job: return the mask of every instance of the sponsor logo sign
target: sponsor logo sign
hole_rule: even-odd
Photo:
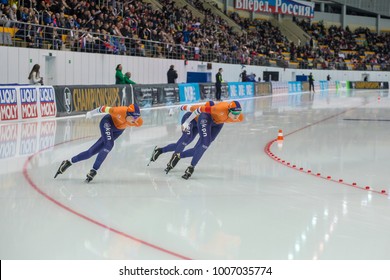
[[[14,120],[18,119],[18,113],[17,92],[16,88],[0,88],[0,120]]]
[[[192,103],[196,102],[200,100],[200,97],[199,84],[194,83],[190,83],[188,84],[179,84],[179,90],[180,102],[188,103]]]
[[[37,88],[35,87],[22,87],[21,86],[20,91],[21,111],[22,119],[26,119],[37,118],[38,116],[38,97]]]
[[[64,106],[67,114],[69,114],[71,113],[73,108],[72,99],[72,94],[71,90],[67,87],[65,87],[64,90],[63,94],[64,102]]]
[[[41,112],[41,117],[45,117],[56,116],[56,107],[55,96],[55,92],[53,87],[39,87],[40,108]]]
[[[254,83],[250,82],[240,83],[242,82],[231,82],[233,83],[228,83],[228,85],[229,97],[234,99],[235,98],[239,98],[250,97],[254,96]]]

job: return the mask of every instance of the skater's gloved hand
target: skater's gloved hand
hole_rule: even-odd
[[[93,110],[87,112],[86,115],[86,119],[90,119],[96,115],[96,114],[100,113],[100,108],[100,107]]]
[[[182,125],[182,131],[184,132],[188,132],[190,130],[190,126],[188,122],[185,121]]]
[[[180,108],[181,111],[190,111],[191,107],[191,105],[182,105]]]

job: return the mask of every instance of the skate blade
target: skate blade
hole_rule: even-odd
[[[152,157],[157,147],[156,145],[155,148],[154,148],[151,156],[148,164],[146,165],[149,166],[152,161]]]
[[[59,174],[63,174],[60,172],[58,170],[54,177],[55,179]]]

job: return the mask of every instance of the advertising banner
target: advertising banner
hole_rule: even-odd
[[[302,83],[298,81],[298,82],[296,81],[294,82],[288,82],[288,93],[301,93],[302,91]]]
[[[31,119],[35,119],[55,116],[57,111],[56,100],[53,87],[49,86],[15,86],[11,87],[0,87],[0,121]]]
[[[336,90],[346,90],[350,89],[350,82],[348,81],[336,81]]]
[[[21,105],[21,109],[22,119],[25,119],[38,118],[38,92],[37,88],[33,87],[21,87],[20,89]]]
[[[325,90],[329,90],[329,86],[328,81],[324,80],[320,81],[322,80],[319,81],[320,85],[320,89],[321,91]]]
[[[16,87],[0,87],[0,120],[3,121],[12,120],[16,120],[19,118],[19,114],[17,98],[17,92]]]
[[[229,98],[234,99],[238,98],[253,97],[254,95],[254,83],[252,82],[229,82],[228,85]]]
[[[215,96],[216,92],[215,83],[201,83],[199,84],[200,96],[201,100],[214,100],[216,95]],[[221,98],[224,100],[229,98],[228,89],[228,87],[226,83],[222,83],[221,92]]]
[[[151,85],[134,85],[133,88],[133,92],[135,100],[136,103],[141,107],[150,107],[155,105],[159,103],[158,102],[159,88]]]
[[[351,88],[354,89],[389,89],[389,83],[387,82],[371,82],[358,81],[354,82],[350,82]]]
[[[199,101],[200,99],[200,97],[199,84],[195,83],[190,83],[188,84],[179,84],[179,92],[180,102],[183,103],[194,103]]]
[[[41,115],[41,117],[52,117],[56,116],[56,105],[55,92],[53,87],[42,86],[44,87],[38,87],[39,95],[39,103]]]
[[[261,83],[256,83],[255,86],[255,95],[258,96],[262,96],[271,95],[272,91],[271,87],[271,83],[267,82],[263,82]]]
[[[176,84],[175,86],[169,85],[161,85],[161,89],[159,95],[158,102],[161,104],[169,105],[173,104],[178,103],[180,102],[179,95],[179,88]]]
[[[315,3],[313,2],[294,0],[234,0],[234,8],[238,10],[242,10],[249,11],[256,13],[282,14],[294,16],[303,17],[314,18],[314,9]]]
[[[179,103],[179,87],[174,84],[158,84],[154,85],[134,85],[132,86],[136,103],[141,107],[149,107],[157,105],[168,105],[172,104]]]
[[[72,86],[54,86],[57,108],[57,116],[75,115],[84,113],[103,105],[112,106],[126,106],[131,103],[132,103],[133,99],[131,88],[125,85],[76,85]],[[42,92],[45,97],[48,93]]]
[[[288,82],[271,82],[272,88],[272,95],[279,94],[284,94],[288,93]]]

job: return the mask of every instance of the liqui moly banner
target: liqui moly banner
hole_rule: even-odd
[[[35,119],[55,116],[57,111],[55,99],[55,93],[53,87],[49,86],[15,86],[13,87],[0,87],[0,121],[19,120]]]
[[[294,16],[314,18],[314,3],[312,2],[294,0],[235,0],[234,8],[238,10],[244,10],[251,11],[257,13],[262,13],[285,14]]]
[[[55,92],[53,87],[47,86],[45,87],[39,87],[39,97],[40,107],[41,117],[55,117],[56,115],[56,109]]]
[[[22,87],[20,88],[21,110],[21,115],[22,119],[29,119],[38,118],[38,91],[36,87]]]
[[[17,103],[18,97],[18,96],[16,88],[12,87],[0,87],[0,121],[15,120],[19,119],[18,101]]]

